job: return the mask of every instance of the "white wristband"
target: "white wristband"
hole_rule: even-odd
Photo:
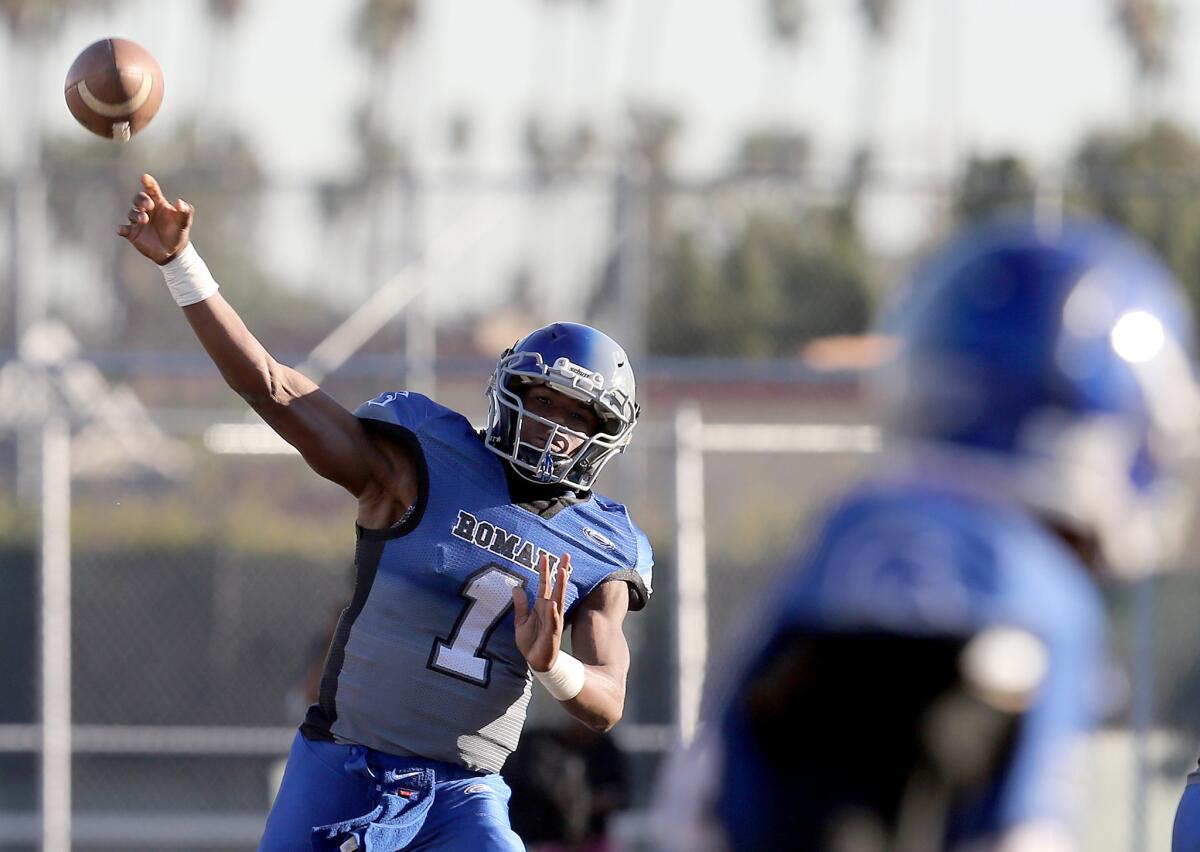
[[[569,654],[560,650],[551,668],[544,672],[533,671],[534,675],[554,698],[560,701],[567,701],[577,696],[585,684],[586,674],[584,666],[580,661]]]
[[[185,249],[169,262],[161,266],[162,273],[167,286],[178,306],[183,307],[203,301],[216,293],[219,287],[205,263],[189,240]]]

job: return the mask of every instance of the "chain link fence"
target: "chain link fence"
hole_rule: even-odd
[[[907,259],[882,254],[856,235],[850,186],[755,177],[698,186],[595,178],[541,190],[518,183],[493,185],[499,225],[439,259],[418,251],[458,227],[472,191],[401,188],[379,198],[386,228],[362,234],[326,188],[289,186],[257,190],[259,208],[277,212],[240,233],[237,212],[246,199],[183,174],[170,194],[209,193],[197,209],[214,219],[198,242],[234,304],[280,358],[300,363],[398,270],[416,270],[415,300],[375,317],[379,332],[313,362],[333,396],[350,407],[390,387],[417,386],[481,424],[485,411],[482,390],[496,353],[528,328],[559,316],[597,323],[636,351],[645,416],[631,451],[606,470],[603,490],[628,504],[657,549],[656,594],[648,609],[627,621],[633,660],[626,714],[614,735],[630,757],[632,802],[646,804],[658,761],[674,740],[680,707],[680,564],[677,410],[694,405],[708,432],[700,498],[704,521],[703,643],[718,660],[762,585],[826,500],[851,484],[870,461],[872,444],[797,443],[789,429],[800,424],[859,435],[872,424],[857,380],[864,352],[853,343]],[[6,188],[9,212],[40,208],[43,233],[8,227],[2,242],[14,257],[10,290],[26,331],[48,316],[63,318],[82,342],[82,356],[63,349],[55,366],[26,373],[57,387],[50,404],[38,405],[14,371],[41,358],[9,330],[0,388],[6,430],[0,440],[0,785],[0,849],[38,849],[41,819],[38,418],[60,405],[73,421],[70,539],[70,660],[72,849],[253,849],[291,736],[307,705],[334,619],[352,592],[353,500],[253,432],[213,428],[252,422],[200,352],[148,266],[92,222],[125,207],[123,164],[103,180],[28,182]],[[1152,727],[1133,736],[1129,700],[1096,742],[1096,768],[1089,780],[1089,851],[1158,848],[1194,749],[1184,709],[1200,690],[1188,630],[1199,589],[1194,575],[1163,580],[1150,618],[1137,621],[1129,593],[1113,592],[1116,655],[1128,684],[1147,689]],[[878,193],[904,196],[927,213],[930,236],[945,225],[942,189],[883,182]],[[529,724],[559,726],[564,716],[537,690]],[[1158,677],[1139,677],[1134,649],[1158,647]],[[618,823],[618,835],[634,847],[642,826],[635,814]],[[432,331],[419,346],[411,315]],[[94,374],[62,366],[94,365]]]

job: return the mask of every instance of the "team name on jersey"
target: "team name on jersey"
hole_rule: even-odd
[[[537,569],[537,565],[543,555],[548,556],[551,572],[555,569],[559,560],[558,556],[538,547],[534,543],[508,531],[488,521],[480,520],[469,512],[460,510],[451,532],[456,537],[532,571]]]

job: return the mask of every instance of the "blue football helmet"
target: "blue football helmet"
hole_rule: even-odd
[[[489,414],[484,443],[491,451],[506,459],[520,475],[538,484],[562,484],[577,490],[588,490],[605,464],[628,446],[638,415],[634,374],[625,351],[608,336],[589,326],[573,323],[555,323],[535,330],[502,354],[488,384]],[[601,424],[595,435],[584,434],[529,412],[523,402],[522,391],[530,384],[539,384],[591,405]],[[543,444],[521,441],[522,423],[530,419],[551,428]],[[572,454],[554,452],[550,447],[557,435],[572,436],[583,442]]]
[[[1157,569],[1178,544],[1187,507],[1173,470],[1200,424],[1200,401],[1192,361],[1192,323],[1185,299],[1173,276],[1147,248],[1115,228],[1095,222],[1072,220],[1047,232],[1032,222],[1008,221],[973,228],[932,255],[909,280],[889,329],[899,337],[899,353],[891,368],[881,371],[881,389],[891,439],[909,450],[918,470],[936,478],[940,468],[987,491],[1010,494],[1051,522],[1095,541],[1105,566],[1126,577]]]

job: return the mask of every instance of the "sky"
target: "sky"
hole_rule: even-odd
[[[803,131],[812,140],[814,172],[836,177],[864,131],[875,139],[881,180],[868,197],[862,222],[868,242],[883,255],[904,255],[925,239],[939,214],[935,188],[951,178],[965,155],[1016,152],[1026,157],[1049,183],[1057,179],[1081,135],[1094,127],[1126,127],[1135,120],[1136,91],[1132,66],[1115,24],[1112,0],[898,0],[893,36],[880,48],[866,40],[859,25],[857,0],[808,0],[803,35],[792,51],[770,45],[760,0],[605,0],[593,3],[534,0],[429,0],[422,4],[421,34],[399,60],[383,116],[402,133],[415,135],[422,167],[434,174],[451,162],[465,162],[479,175],[521,174],[520,127],[532,112],[557,128],[588,118],[600,128],[602,147],[620,140],[629,104],[662,104],[683,118],[675,162],[679,174],[700,179],[720,172],[746,128],[779,122]],[[369,67],[351,42],[355,2],[248,1],[225,62],[215,62],[199,0],[126,0],[109,13],[77,17],[46,52],[47,84],[56,87],[38,107],[54,132],[78,132],[61,103],[61,76],[81,47],[99,37],[122,34],[154,52],[168,81],[165,105],[147,133],[168,130],[171,123],[212,112],[246,130],[259,148],[270,176],[287,183],[336,176],[354,167],[353,113],[370,85]],[[509,210],[468,277],[479,279],[467,289],[486,298],[495,288],[495,269],[511,267],[530,241],[529,232],[553,230],[572,247],[549,252],[547,278],[560,278],[595,263],[608,235],[590,224],[609,218],[605,203],[583,195],[563,201],[530,228],[530,216]],[[1174,74],[1161,100],[1168,115],[1199,128],[1200,59],[1185,47],[1200,38],[1200,1],[1179,2],[1173,32]],[[468,159],[453,161],[444,142],[451,115],[470,114],[475,130]],[[296,278],[318,263],[316,240],[304,239],[280,261]],[[430,240],[462,216],[462,203],[432,205],[424,229]],[[210,75],[222,98],[203,98]],[[577,309],[580,301],[564,297],[558,308]],[[455,299],[434,297],[444,311]]]
[[[867,48],[858,25],[857,0],[808,0],[806,25],[792,62],[781,58],[762,38],[766,25],[759,0],[602,0],[593,4],[526,0],[439,0],[422,4],[422,38],[396,80],[394,110],[427,127],[457,108],[479,115],[482,166],[519,164],[510,124],[536,107],[553,116],[606,116],[614,123],[628,101],[665,103],[686,117],[680,164],[700,172],[727,157],[736,128],[784,116],[813,135],[826,155],[851,144],[858,130],[862,55]],[[953,149],[1019,148],[1047,163],[1062,155],[1083,128],[1127,116],[1133,99],[1130,66],[1113,22],[1112,0],[898,0],[894,33],[880,60],[878,131],[895,166],[922,167]],[[271,167],[282,173],[330,172],[345,164],[353,151],[349,115],[369,77],[366,65],[351,44],[355,2],[296,3],[292,0],[247,0],[228,71],[228,111],[271,151]],[[207,47],[200,0],[126,0],[109,14],[78,16],[50,49],[48,65],[65,69],[76,52],[92,39],[117,33],[141,42],[158,57],[168,81],[169,98],[158,121],[165,124],[194,113],[206,71]],[[1175,43],[1185,47],[1200,28],[1198,3],[1181,3]],[[1196,79],[1194,51],[1174,51],[1178,77]],[[68,129],[71,120],[61,108],[51,116],[55,130]]]

